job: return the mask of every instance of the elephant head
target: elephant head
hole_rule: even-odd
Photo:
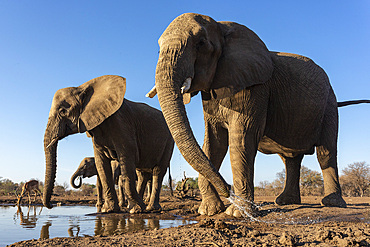
[[[73,188],[77,189],[81,187],[82,183],[82,178],[88,177],[87,178],[97,175],[97,170],[95,165],[95,161],[94,157],[85,157],[81,162],[78,168],[72,176],[70,182]],[[79,181],[77,185],[75,182],[75,181],[78,177]]]
[[[56,151],[58,141],[69,135],[77,133],[81,133],[92,130],[100,124],[107,118],[116,112],[121,106],[123,102],[126,86],[126,81],[124,77],[108,75],[93,79],[77,87],[70,87],[61,89],[56,92],[54,96],[44,137],[44,147],[46,162],[45,178],[43,198],[43,203],[47,208],[51,208],[50,200],[54,186],[56,171]]]
[[[155,86],[147,96],[152,97],[157,93],[161,108],[172,135],[181,153],[190,165],[212,183],[221,196],[229,197],[229,188],[224,180],[205,155],[196,141],[189,124],[184,105],[185,99],[201,91],[203,100],[226,98],[248,87],[266,82],[272,76],[273,66],[269,52],[265,45],[254,32],[244,26],[230,22],[217,22],[207,16],[196,14],[188,13],[180,16],[173,20],[161,36],[159,40],[160,51],[156,69]]]

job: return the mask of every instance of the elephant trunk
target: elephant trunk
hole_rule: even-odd
[[[198,144],[194,136],[188,120],[180,88],[182,85],[174,83],[173,80],[166,80],[171,73],[165,69],[158,69],[161,65],[157,65],[156,78],[156,86],[159,102],[165,119],[172,135],[181,153],[185,159],[191,166],[208,180],[217,190],[220,196],[229,197],[229,186],[208,159]]]
[[[54,188],[54,184],[56,175],[56,160],[57,142],[58,142],[56,138],[52,138],[52,133],[53,133],[50,129],[50,124],[48,124],[48,126],[45,132],[44,141],[44,146],[46,165],[45,174],[45,178],[43,192],[43,202],[44,206],[50,209],[52,206],[50,202],[52,193]]]
[[[82,180],[81,175],[79,170],[77,170],[72,176],[70,182],[72,186],[74,189],[78,189],[80,188],[82,184]],[[78,177],[79,181],[77,185],[75,182],[75,181]]]

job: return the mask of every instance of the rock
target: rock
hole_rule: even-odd
[[[227,224],[225,223],[221,220],[218,219],[214,221],[214,228],[217,229],[222,229],[227,228]]]
[[[246,235],[249,237],[256,237],[260,236],[261,233],[260,232],[256,230],[253,230]]]
[[[316,240],[320,242],[320,241],[324,241],[328,239],[331,239],[333,234],[332,233],[331,231],[327,230],[321,230],[317,232],[316,236]]]
[[[354,236],[357,237],[361,237],[365,234],[360,230],[356,230],[354,233]]]
[[[295,238],[292,236],[286,233],[282,233],[284,234],[280,237],[279,242],[281,244],[287,246],[295,246],[296,242]]]
[[[336,236],[334,239],[337,243],[338,245],[336,246],[341,247],[346,247],[353,244],[350,243],[352,242],[346,239],[342,239]]]

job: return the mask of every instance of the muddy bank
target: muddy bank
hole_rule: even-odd
[[[180,199],[163,195],[161,202],[163,208],[162,212],[138,214],[132,217],[138,218],[143,217],[152,217],[160,219],[178,218],[179,217],[197,220],[196,224],[165,229],[146,230],[130,233],[107,236],[92,236],[69,238],[57,238],[42,240],[29,240],[16,243],[10,246],[145,246],[272,246],[370,246],[370,198],[344,198],[348,204],[348,208],[326,208],[319,205],[320,197],[302,197],[302,205],[277,206],[273,204],[273,197],[257,197],[255,201],[262,205],[261,214],[254,222],[247,218],[242,220],[227,216],[223,213],[210,217],[200,216],[197,212],[200,202],[200,197]],[[73,205],[74,198],[54,198],[55,203]],[[94,198],[85,198],[88,204],[94,205]],[[82,200],[75,200],[80,205]],[[3,198],[0,198],[0,203],[3,203]],[[225,204],[230,204],[225,200]]]

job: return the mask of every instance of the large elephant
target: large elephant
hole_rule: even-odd
[[[305,154],[313,154],[315,149],[323,173],[325,192],[325,196],[321,201],[323,205],[345,207],[338,179],[337,156],[337,144],[338,124],[337,101],[325,72],[309,58],[299,55],[269,51],[263,42],[253,31],[242,25],[232,22],[217,22],[207,16],[187,12],[173,20],[161,36],[158,42],[160,47],[155,79],[155,87],[146,95],[152,97],[157,93],[162,111],[174,139],[180,151],[189,164],[199,172],[199,185],[202,196],[202,202],[199,208],[199,213],[205,215],[213,215],[225,209],[219,195],[229,197],[229,187],[218,171],[229,147],[233,179],[234,191],[237,196],[250,201],[254,200],[254,163],[257,150],[266,154],[278,153],[285,164],[288,178],[298,181],[297,177],[302,159]],[[186,113],[184,103],[201,90],[205,125],[205,135],[203,149],[200,148],[192,132]],[[278,197],[277,201],[284,204],[296,202],[297,198],[294,186],[288,186]],[[225,212],[230,215],[240,216],[238,209],[232,204]],[[246,202],[244,206],[253,211],[251,204]]]
[[[43,200],[44,205],[48,208],[52,207],[50,201],[54,185],[56,173],[56,151],[58,141],[69,135],[86,132],[92,139],[94,150],[94,156],[98,174],[102,185],[104,202],[102,212],[119,212],[118,200],[114,187],[111,165],[111,160],[117,160],[121,167],[121,171],[125,181],[124,189],[129,203],[131,213],[139,212],[145,209],[145,204],[136,191],[135,174],[135,169],[150,169],[153,174],[153,183],[150,201],[147,210],[160,208],[159,201],[159,194],[163,178],[170,163],[174,142],[161,112],[143,103],[137,103],[124,99],[126,84],[125,78],[118,76],[108,75],[93,79],[77,87],[69,87],[58,90],[54,96],[44,137],[44,145],[46,161],[46,167]]]

